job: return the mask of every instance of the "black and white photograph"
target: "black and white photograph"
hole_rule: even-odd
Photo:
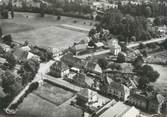
[[[167,117],[167,0],[0,0],[0,117]]]

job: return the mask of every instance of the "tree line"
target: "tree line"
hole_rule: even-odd
[[[140,16],[151,17],[166,16],[167,16],[167,2],[165,1],[160,1],[158,2],[152,2],[148,4],[144,3],[137,5],[131,4],[130,2],[126,5],[121,5],[121,1],[120,3],[119,1],[118,8],[121,12],[125,14],[129,14],[135,16]]]
[[[141,41],[148,40],[157,36],[156,31],[152,30],[151,26],[147,23],[149,23],[147,19],[148,18],[146,18],[142,16],[134,16],[127,14],[124,15],[120,10],[113,9],[109,9],[111,10],[106,11],[102,19],[101,20],[100,24],[99,24],[101,28],[108,29],[110,32],[112,34],[121,41],[127,42],[132,41]]]

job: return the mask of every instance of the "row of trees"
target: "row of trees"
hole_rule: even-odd
[[[2,102],[1,108],[5,108],[13,99],[21,90],[21,89],[34,79],[37,72],[38,72],[39,66],[39,62],[34,59],[30,59],[28,60],[23,63],[22,64],[20,70],[19,69],[18,74],[15,74],[12,69],[8,69],[3,73],[1,77],[2,81],[2,86],[3,90],[6,95],[3,99],[1,99],[3,103]]]
[[[121,10],[116,10],[110,9],[105,13],[103,18],[100,24],[100,26],[106,29],[109,29],[110,33],[117,36],[117,38],[121,41],[126,41],[130,40],[134,41],[138,40],[136,41],[148,40],[152,37],[156,36],[155,32],[151,30],[151,28],[149,26],[146,18],[139,16],[134,17],[130,15],[125,15],[125,16],[119,11]]]
[[[5,97],[1,99],[2,102],[0,107],[3,108],[5,108],[13,99],[20,91],[22,88],[22,86],[18,80],[18,77],[10,70],[6,70],[2,75],[1,77],[2,81],[2,85],[3,91],[6,95]]]
[[[156,17],[154,20],[153,24],[156,26],[165,25],[167,25],[167,16],[159,16],[161,17]]]
[[[51,49],[52,48],[46,48],[35,46],[31,48],[31,52],[34,54],[39,56],[41,61],[44,62],[46,62],[52,59],[53,57],[53,53]]]
[[[121,5],[121,3],[119,3],[118,7],[121,12],[125,14],[130,14],[134,16],[139,16],[152,17],[163,16],[167,16],[167,9],[166,0],[165,2],[157,3],[159,2],[154,2],[147,4],[143,3],[140,5],[134,5],[130,3],[126,5]]]
[[[37,73],[39,68],[39,64],[38,60],[34,59],[30,59],[22,63],[20,70],[19,69],[18,74],[21,76],[22,80],[22,85],[25,86],[26,85],[33,80]]]
[[[56,8],[60,8],[65,12],[79,12],[81,14],[85,14],[93,12],[92,11],[89,5],[82,5],[78,3],[79,4],[75,3],[64,3],[63,5],[63,1],[61,2],[53,0],[49,0],[47,1],[53,5],[50,7]]]

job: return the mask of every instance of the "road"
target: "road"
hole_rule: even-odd
[[[97,52],[87,54],[79,56],[76,57],[83,59],[90,56],[95,55],[96,56],[101,54],[105,54],[110,52],[110,49],[106,50],[105,50]],[[166,36],[159,38],[152,39],[147,41],[144,41],[141,43],[146,44],[158,42],[165,41],[163,40],[167,39],[167,34]],[[140,43],[139,42],[137,43],[132,43],[128,45],[127,44],[127,48],[131,48],[139,46]]]
[[[90,56],[95,55],[95,56],[108,53],[110,52],[110,49],[106,50],[105,50],[97,52],[92,53],[79,56],[76,57],[82,59],[83,59]]]
[[[167,39],[167,34],[166,36],[158,38],[156,38],[146,41],[141,42],[141,43],[146,44],[158,42],[165,41],[163,40]],[[127,48],[131,48],[139,46],[140,43],[133,43],[135,44],[131,44],[127,45]]]

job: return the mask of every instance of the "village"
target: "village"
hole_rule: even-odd
[[[158,89],[159,87],[154,85],[161,75],[152,65],[167,65],[166,52],[167,54],[167,29],[166,25],[154,26],[155,21],[147,17],[147,24],[150,30],[149,29],[150,36],[146,35],[147,31],[146,29],[145,36],[137,37],[137,35],[133,36],[123,33],[127,30],[125,25],[124,32],[116,36],[116,25],[114,29],[112,27],[106,28],[109,24],[102,20],[101,22],[89,23],[90,30],[83,28],[73,26],[79,24],[76,19],[72,22],[74,25],[61,23],[62,25],[57,24],[54,26],[58,29],[63,28],[74,31],[74,33],[81,32],[87,33],[85,39],[76,40],[72,42],[67,46],[60,50],[55,47],[49,47],[38,45],[29,40],[18,42],[20,41],[15,40],[17,36],[13,37],[13,33],[4,33],[4,27],[0,25],[0,96],[0,109],[3,110],[3,115],[14,115],[18,113],[23,116],[20,108],[31,109],[32,108],[39,114],[46,105],[51,105],[49,112],[46,106],[43,110],[48,111],[39,117],[47,116],[47,114],[53,112],[53,116],[59,114],[57,110],[61,111],[65,115],[60,117],[86,117],[166,117],[167,113],[167,98],[166,89]],[[113,23],[117,22],[116,18],[122,17],[122,22],[126,24],[129,21],[131,25],[136,19],[130,16],[121,16],[118,11],[113,11],[112,18],[110,17]],[[48,101],[40,106],[40,101],[38,106],[31,107],[30,103],[35,104],[38,99]],[[118,7],[114,3],[110,6],[117,9]],[[127,39],[122,39],[122,36],[127,36]],[[136,29],[129,30],[130,34]],[[142,17],[140,23],[146,23],[142,19]],[[15,16],[21,16],[18,12]],[[130,3],[135,5],[139,2]],[[61,20],[63,19],[58,19],[58,15],[55,20]],[[136,25],[136,28],[142,27],[137,25]],[[31,98],[36,101],[31,102]],[[110,16],[106,15],[107,19]],[[82,25],[86,23],[87,19]],[[33,115],[36,117],[40,115]],[[27,18],[28,14],[24,17]],[[126,4],[123,1],[122,4]],[[64,108],[65,112],[62,111]]]

